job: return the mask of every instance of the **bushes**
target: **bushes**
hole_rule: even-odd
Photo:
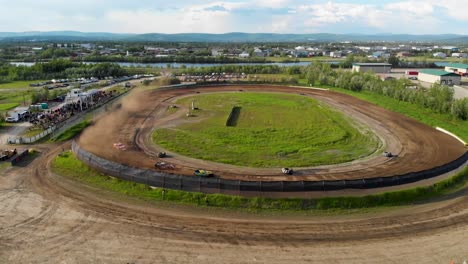
[[[462,120],[468,120],[468,98],[464,98],[462,99],[458,99],[453,101],[451,108],[451,111],[452,115]]]
[[[91,125],[92,123],[93,122],[87,120],[82,122],[81,122],[78,124],[73,126],[65,131],[56,138],[55,139],[54,141],[58,142],[62,142],[70,139],[81,133],[84,129]]]
[[[34,90],[31,95],[31,103],[34,104],[42,102],[45,102],[49,100],[52,100],[59,96],[67,94],[67,90],[59,89],[49,90],[46,88],[42,88],[44,89]]]
[[[452,88],[438,84],[434,84],[431,88],[426,89],[419,85],[415,85],[410,81],[404,78],[396,80],[381,80],[380,77],[370,73],[361,73],[339,70],[333,71],[329,64],[315,63],[306,68],[305,76],[308,83],[313,85],[317,84],[327,86],[335,87],[357,92],[365,90],[401,101],[412,103],[431,110],[437,113],[450,115],[455,118],[463,120],[468,120],[468,99],[465,98],[456,100],[453,98],[454,92]]]

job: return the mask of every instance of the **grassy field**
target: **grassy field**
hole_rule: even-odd
[[[19,107],[19,103],[0,103],[0,111],[7,111],[17,107],[18,105]]]
[[[0,89],[14,89],[31,88],[29,85],[29,84],[34,83],[44,82],[44,80],[38,80],[36,81],[17,81],[5,83],[0,83]]]
[[[265,211],[304,211],[312,213],[318,213],[331,210],[338,213],[347,213],[354,209],[368,208],[372,209],[408,205],[432,199],[458,191],[466,187],[468,180],[468,168],[452,177],[429,186],[360,197],[337,197],[313,199],[280,199],[258,198],[247,198],[216,194],[209,194],[171,190],[164,190],[160,188],[153,189],[148,186],[118,179],[104,175],[95,170],[88,167],[76,158],[69,152],[65,152],[54,159],[51,165],[52,170],[57,174],[68,177],[91,186],[129,196],[150,201],[168,201],[181,204],[245,210],[258,212]]]
[[[68,129],[54,139],[53,141],[57,142],[61,142],[66,141],[72,138],[81,133],[81,131],[82,131],[91,124],[91,121],[87,120],[82,122]]]
[[[0,102],[1,104],[8,103],[23,103],[23,100],[24,99],[25,99],[27,103],[30,99],[30,95],[27,95],[22,92],[16,91],[10,91],[6,90],[4,91],[0,91]],[[23,95],[23,93],[25,97],[23,99]]]
[[[299,95],[267,93],[218,93],[198,96],[181,99],[176,103],[188,105],[194,100],[200,109],[194,112],[197,117],[186,117],[185,121],[190,121],[175,128],[164,128],[156,130],[153,137],[155,143],[167,149],[184,155],[206,160],[237,165],[255,167],[288,167],[311,166],[326,164],[336,164],[356,159],[362,156],[371,154],[379,146],[376,137],[365,128],[357,128],[351,119],[319,102],[310,98]],[[240,114],[236,126],[228,128],[225,124],[233,106],[241,107]]]

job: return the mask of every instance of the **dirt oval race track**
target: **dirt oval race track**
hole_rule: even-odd
[[[0,263],[131,263],[135,264],[158,263],[224,263],[235,264],[258,263],[411,263],[459,263],[468,258],[468,198],[466,189],[432,203],[360,214],[293,216],[247,214],[236,212],[189,208],[163,203],[148,203],[137,201],[83,185],[71,179],[53,174],[48,169],[48,164],[62,150],[61,146],[37,146],[42,154],[28,166],[7,169],[0,174]]]
[[[214,171],[219,178],[249,181],[303,181],[361,179],[391,176],[426,170],[449,163],[463,155],[466,151],[465,146],[452,137],[398,113],[391,112],[375,105],[344,94],[323,90],[292,87],[272,86],[221,86],[162,89],[134,92],[124,99],[119,107],[101,118],[83,133],[78,144],[84,149],[100,157],[126,165],[154,170],[157,152],[162,150],[151,142],[152,131],[158,127],[169,126],[180,119],[188,112],[185,107],[173,114],[167,114],[168,107],[179,97],[201,93],[254,91],[259,92],[278,92],[299,94],[317,99],[350,116],[359,123],[373,130],[380,139],[385,149],[398,156],[389,159],[377,154],[344,164],[306,168],[296,168],[294,176],[284,176],[278,168],[250,168],[234,166],[195,159],[168,152],[169,156],[165,161],[175,165],[177,169],[165,172],[183,175],[193,175],[193,170],[202,168]],[[112,146],[117,142],[121,142],[126,146],[126,150],[118,150]]]

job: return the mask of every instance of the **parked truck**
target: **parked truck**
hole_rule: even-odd
[[[15,112],[11,112],[9,116],[4,120],[7,122],[18,122],[23,120],[29,116],[29,111],[23,110],[25,111]]]
[[[408,70],[404,73],[407,75],[417,76],[419,73],[420,72],[412,70]]]

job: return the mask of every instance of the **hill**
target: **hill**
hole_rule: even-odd
[[[193,33],[165,34],[159,33],[137,34],[123,34],[99,32],[58,31],[44,32],[32,31],[30,32],[0,32],[0,41],[5,42],[21,42],[44,41],[117,41],[140,42],[341,42],[345,41],[362,42],[377,42],[381,41],[392,42],[427,42],[460,43],[468,43],[468,36],[451,34],[435,35],[384,34],[369,35],[361,34],[331,34],[327,33],[305,34],[286,34],[264,33],[244,33],[236,32],[221,34]]]

